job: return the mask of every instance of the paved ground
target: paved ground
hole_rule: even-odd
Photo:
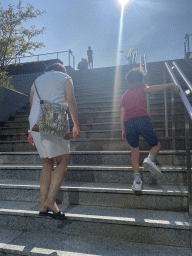
[[[166,246],[143,244],[132,243],[113,239],[93,237],[86,237],[67,236],[56,234],[51,234],[20,232],[18,231],[0,230],[0,256],[3,252],[9,253],[13,255],[29,255],[30,251],[31,255],[42,255],[63,256],[94,256],[98,255],[107,256],[178,256],[192,256],[192,253],[191,249],[182,248],[178,248]]]

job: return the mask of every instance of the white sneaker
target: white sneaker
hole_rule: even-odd
[[[149,159],[149,157],[145,158],[143,163],[144,169],[145,171],[149,171],[154,178],[162,178],[163,174],[162,176],[162,173],[155,163]]]
[[[142,189],[142,180],[139,181],[141,182],[136,182],[135,179],[132,186],[132,190],[135,191],[141,191]]]

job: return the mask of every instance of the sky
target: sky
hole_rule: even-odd
[[[118,0],[27,0],[22,0],[22,6],[25,7],[29,2],[33,5],[35,9],[45,10],[47,12],[42,15],[23,23],[24,28],[34,24],[37,29],[46,27],[45,33],[34,38],[33,41],[42,42],[46,45],[44,48],[36,50],[33,54],[41,54],[64,51],[71,49],[75,58],[75,67],[82,58],[87,58],[87,52],[88,46],[91,46],[93,53],[93,60],[94,68],[112,66],[116,66],[117,54],[120,56],[120,65],[125,65],[129,62],[126,57],[131,48],[138,53],[138,57],[137,62],[139,62],[140,56],[146,54],[146,58],[147,62],[160,61],[184,58],[184,38],[186,33],[192,34],[192,0],[130,0],[124,9],[123,16],[121,16],[121,7]],[[16,5],[20,0],[1,0],[1,5],[3,9],[7,8],[8,4]],[[63,61],[64,65],[68,65],[68,56],[65,52],[58,56]],[[40,59],[49,59],[57,55],[41,56]],[[122,32],[119,40],[120,20],[122,21]],[[31,58],[26,58],[27,61],[37,61],[36,57]],[[192,52],[192,36],[190,38],[190,46]]]

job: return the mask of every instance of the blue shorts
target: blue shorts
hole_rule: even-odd
[[[139,136],[142,136],[149,145],[150,146],[152,147],[157,145],[158,143],[158,138],[154,130],[149,116],[140,116],[142,117],[137,117],[129,119],[129,120],[124,123],[125,129],[126,138],[131,147],[135,148],[139,147]]]

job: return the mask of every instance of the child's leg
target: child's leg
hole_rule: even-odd
[[[155,158],[159,151],[161,146],[157,136],[154,130],[151,122],[149,117],[142,117],[141,120],[140,129],[141,127],[141,134],[142,136],[149,145],[150,147],[151,145],[151,150],[149,151],[149,155],[148,157],[144,159],[143,165],[145,170],[148,171],[150,171],[151,175],[156,178],[161,177],[162,177],[162,174],[160,170],[156,165],[154,162],[154,158]]]
[[[153,146],[149,152],[149,153],[148,157],[144,159],[143,165],[145,170],[150,171],[151,175],[155,178],[161,178],[162,176],[161,170],[156,165],[154,162],[154,160],[159,151],[161,147],[161,145],[159,141],[156,146]]]
[[[151,155],[155,158],[159,152],[159,151],[161,147],[161,145],[159,141],[158,144],[156,146],[152,147],[150,151],[149,150],[149,155]],[[154,161],[154,160],[155,159],[151,160]]]
[[[134,173],[140,173],[139,166],[139,159],[140,155],[139,148],[135,148],[131,147],[131,163],[133,170]]]
[[[132,187],[133,190],[136,191],[140,191],[142,188],[142,181],[140,176],[139,161],[140,154],[139,149],[139,147],[135,148],[131,147],[131,162],[134,174],[134,181]]]
[[[142,182],[140,177],[139,160],[140,155],[139,148],[139,134],[136,128],[135,121],[135,119],[133,118],[124,123],[125,127],[125,129],[126,139],[129,144],[131,147],[131,164],[133,169],[134,175],[134,180],[132,188],[135,191],[140,191],[142,188]]]

